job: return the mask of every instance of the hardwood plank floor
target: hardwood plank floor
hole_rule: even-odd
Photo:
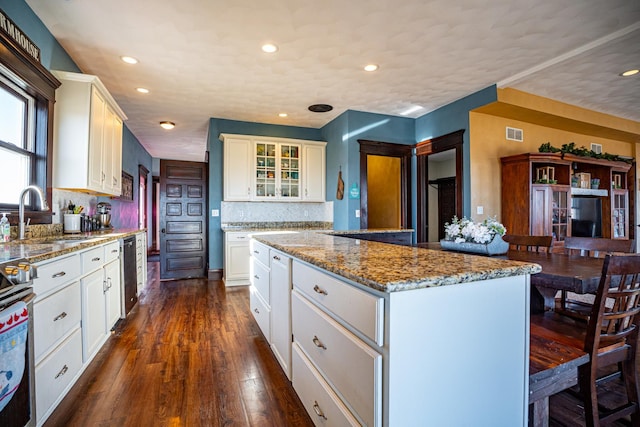
[[[222,282],[199,279],[159,282],[158,263],[150,262],[147,286],[129,317],[118,324],[112,336],[46,423],[45,427],[70,426],[313,426],[312,422],[273,355],[266,341],[250,313],[247,287],[225,288]]]

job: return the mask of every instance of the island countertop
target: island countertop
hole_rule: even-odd
[[[93,232],[88,232],[73,234],[60,234],[23,240],[15,240],[5,243],[0,243],[0,262],[6,262],[16,259],[21,259],[23,258],[32,263],[40,262],[73,252],[136,234],[145,231],[138,229],[112,229],[112,230]]]
[[[481,256],[382,243],[343,237],[311,231],[301,231],[287,234],[260,235],[254,236],[256,240],[301,260],[355,282],[376,290],[389,293],[430,287],[443,286],[499,278],[539,273],[542,269],[538,264]]]

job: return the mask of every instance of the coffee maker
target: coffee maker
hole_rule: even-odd
[[[112,228],[110,221],[111,221],[111,213],[110,215],[111,207],[111,203],[101,202],[96,205],[96,214],[92,217],[95,219],[98,229],[105,229]]]

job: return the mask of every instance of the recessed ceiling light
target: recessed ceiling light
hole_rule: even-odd
[[[138,62],[139,61],[135,58],[128,56],[121,56],[121,60],[129,64],[137,64]]]
[[[144,94],[148,94],[149,92],[149,90],[145,88],[139,87],[135,89],[137,90],[135,91],[137,91]]]
[[[633,70],[629,70],[622,73],[619,75],[626,77],[635,75],[639,73],[640,73],[640,70],[636,69],[631,69]]]
[[[262,47],[262,51],[266,53],[275,53],[278,49],[278,47],[276,45],[272,44],[264,44]]]
[[[326,104],[315,104],[310,106],[308,108],[311,112],[321,113],[330,111],[334,108],[330,105]]]
[[[163,129],[170,130],[174,128],[175,127],[175,123],[168,121],[162,121],[161,120],[160,125]]]
[[[279,113],[279,117],[286,117],[289,115],[286,113]]]
[[[369,64],[364,67],[364,70],[370,72],[378,70],[378,65],[374,64]]]

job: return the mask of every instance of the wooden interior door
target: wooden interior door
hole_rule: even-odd
[[[438,192],[438,239],[440,240],[445,238],[445,224],[450,221],[453,216],[457,214],[456,209],[456,177],[450,177],[448,178],[442,178],[437,180]]]
[[[206,277],[207,257],[207,241],[206,237],[207,221],[207,163],[161,160],[160,169],[160,279],[178,279],[196,277]]]

